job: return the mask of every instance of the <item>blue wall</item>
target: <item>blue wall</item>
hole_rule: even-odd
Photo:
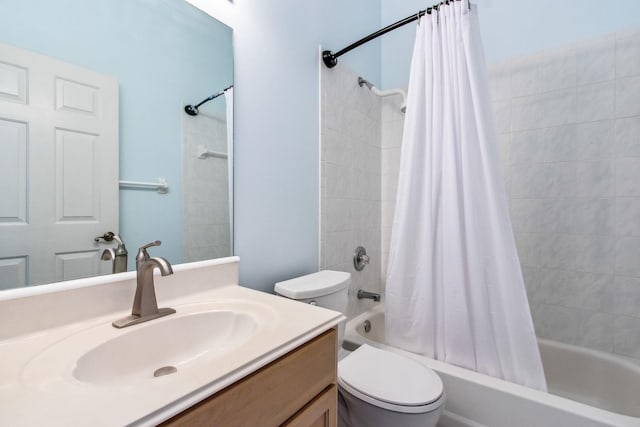
[[[121,190],[120,195],[120,232],[131,252],[144,243],[157,239],[163,240],[163,247],[154,251],[174,262],[181,262],[183,249],[182,172],[182,131],[183,105],[196,103],[233,82],[232,31],[182,0],[29,0],[1,0],[0,5],[0,41],[50,56],[115,77],[120,82],[120,177],[125,180],[154,181],[161,176],[169,180],[170,192],[164,196],[152,191]],[[225,111],[222,99],[211,102],[207,107]]]
[[[240,256],[241,284],[271,292],[276,281],[318,270],[319,226],[319,44],[336,51],[380,27],[380,0],[329,0],[315,1],[281,0],[264,1],[234,0],[234,36],[236,65],[235,204],[235,253]],[[355,69],[373,81],[380,81],[380,43],[375,42],[344,56],[340,62]]]
[[[472,0],[472,4],[477,4],[487,64],[544,49],[552,48],[626,28],[640,25],[640,0],[619,0],[609,4],[594,0]],[[415,25],[409,25],[384,37],[382,44],[382,88],[406,87],[415,35]],[[422,0],[405,0],[401,2],[390,0],[382,0],[382,13],[381,18],[384,25],[395,22],[431,4]]]

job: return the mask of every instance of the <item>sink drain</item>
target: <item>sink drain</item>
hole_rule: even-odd
[[[155,370],[154,374],[154,377],[159,377],[175,373],[177,372],[177,368],[173,366],[165,366]]]

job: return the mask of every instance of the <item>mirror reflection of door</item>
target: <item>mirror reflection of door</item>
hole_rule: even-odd
[[[93,239],[107,230],[118,230],[118,82],[113,78],[29,51],[0,44],[0,200],[0,289],[65,280],[110,273],[109,266],[100,262],[100,249]]]

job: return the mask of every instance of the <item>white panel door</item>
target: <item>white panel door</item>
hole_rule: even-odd
[[[92,276],[110,272],[110,266],[100,262],[100,248],[94,242],[94,237],[118,229],[118,161],[118,82],[113,78],[48,57],[0,43],[0,289]]]

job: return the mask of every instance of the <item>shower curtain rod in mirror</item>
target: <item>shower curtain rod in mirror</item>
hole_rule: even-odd
[[[210,96],[205,99],[196,105],[188,105],[184,107],[185,112],[190,115],[195,116],[199,113],[198,108],[199,107],[205,103],[214,99],[222,95],[227,91],[232,88],[234,88],[232,84],[221,91]]]
[[[335,53],[334,53],[329,50],[322,51],[322,59],[325,65],[329,68],[335,67],[338,63],[337,58],[350,51],[378,37],[405,25],[415,21],[426,14],[431,14],[432,10],[438,11],[438,8],[443,5],[447,5],[456,1],[463,1],[461,0],[446,0],[425,9],[373,33],[363,38]],[[466,0],[470,10],[470,0]]]

